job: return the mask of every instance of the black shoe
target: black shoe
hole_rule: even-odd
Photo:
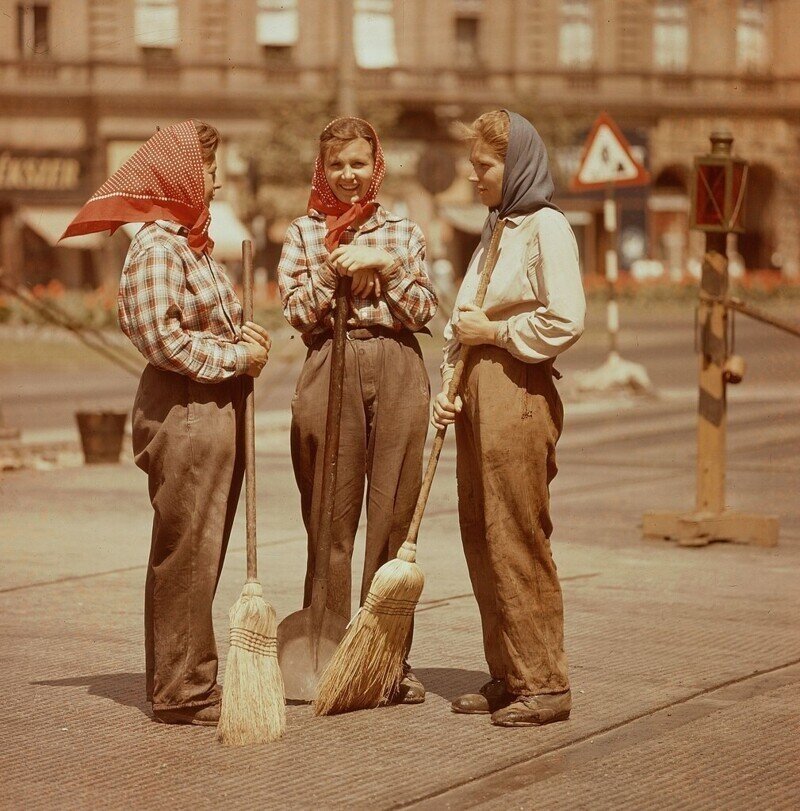
[[[168,724],[183,724],[203,726],[217,726],[220,719],[221,703],[196,707],[185,707],[170,709],[153,710],[153,718],[156,722]]]

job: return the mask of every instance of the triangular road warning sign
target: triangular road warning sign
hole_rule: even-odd
[[[578,171],[570,184],[572,190],[586,190],[602,188],[609,186],[625,186],[646,185],[650,180],[649,173],[633,155],[630,146],[622,133],[608,114],[601,113],[594,125],[586,142]]]

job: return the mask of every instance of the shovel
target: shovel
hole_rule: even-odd
[[[348,314],[348,297],[352,280],[348,277],[340,277],[337,286],[330,368],[330,376],[323,469],[321,508],[311,601],[310,606],[289,615],[279,625],[277,631],[279,665],[283,674],[286,699],[310,702],[315,698],[319,678],[343,638],[349,620],[326,608],[334,502],[336,487],[345,356],[346,322]]]

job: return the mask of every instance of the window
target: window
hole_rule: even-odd
[[[355,0],[354,9],[353,34],[356,62],[361,68],[376,69],[396,66],[398,62],[395,39],[395,32],[393,0]]]
[[[767,69],[769,58],[766,35],[766,12],[764,0],[739,0],[737,19],[736,40],[737,67],[741,70],[751,72],[761,72]]]
[[[590,69],[594,62],[594,36],[592,7],[591,0],[561,0],[561,23],[559,33],[559,61],[562,66],[579,69]]]
[[[299,33],[299,20],[297,0],[258,0],[257,6],[256,29],[256,42],[263,47],[265,56],[272,62],[289,62],[292,58],[293,46],[297,44]]]
[[[18,53],[23,58],[34,58],[49,54],[49,6],[42,4],[19,3],[17,7],[17,35]]]
[[[179,46],[180,40],[178,0],[135,0],[135,24],[134,31],[136,44],[149,54],[157,57]]]
[[[688,69],[689,53],[689,41],[688,10],[686,0],[659,0],[654,11],[653,46],[654,64],[657,70],[676,72],[684,72]]]
[[[480,68],[479,27],[479,19],[475,17],[457,17],[455,21],[456,27],[456,62],[459,68]]]

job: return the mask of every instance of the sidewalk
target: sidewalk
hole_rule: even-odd
[[[792,391],[742,399],[730,433],[729,501],[737,508],[776,513],[781,519],[781,544],[773,550],[718,544],[698,550],[639,540],[639,524],[644,510],[691,507],[694,491],[692,407],[682,399],[596,414],[569,412],[554,490],[554,552],[564,585],[567,639],[575,704],[571,721],[539,729],[492,728],[485,718],[450,714],[448,701],[486,679],[478,619],[458,539],[452,441],[446,448],[421,534],[419,559],[428,580],[418,612],[412,664],[428,689],[427,703],[315,720],[308,706],[289,706],[287,736],[273,745],[234,750],[220,748],[208,729],[163,727],[150,722],[144,700],[141,601],[150,519],[144,477],[127,458],[121,465],[10,473],[0,478],[0,623],[6,744],[0,757],[2,808],[305,808],[756,809],[795,808],[800,794],[800,628],[799,622],[800,507],[794,497],[800,483],[798,405]],[[258,466],[260,565],[267,595],[281,618],[299,607],[305,544],[284,429],[260,434]],[[227,610],[239,594],[245,573],[243,523],[238,522],[214,607],[220,653],[226,652]]]

